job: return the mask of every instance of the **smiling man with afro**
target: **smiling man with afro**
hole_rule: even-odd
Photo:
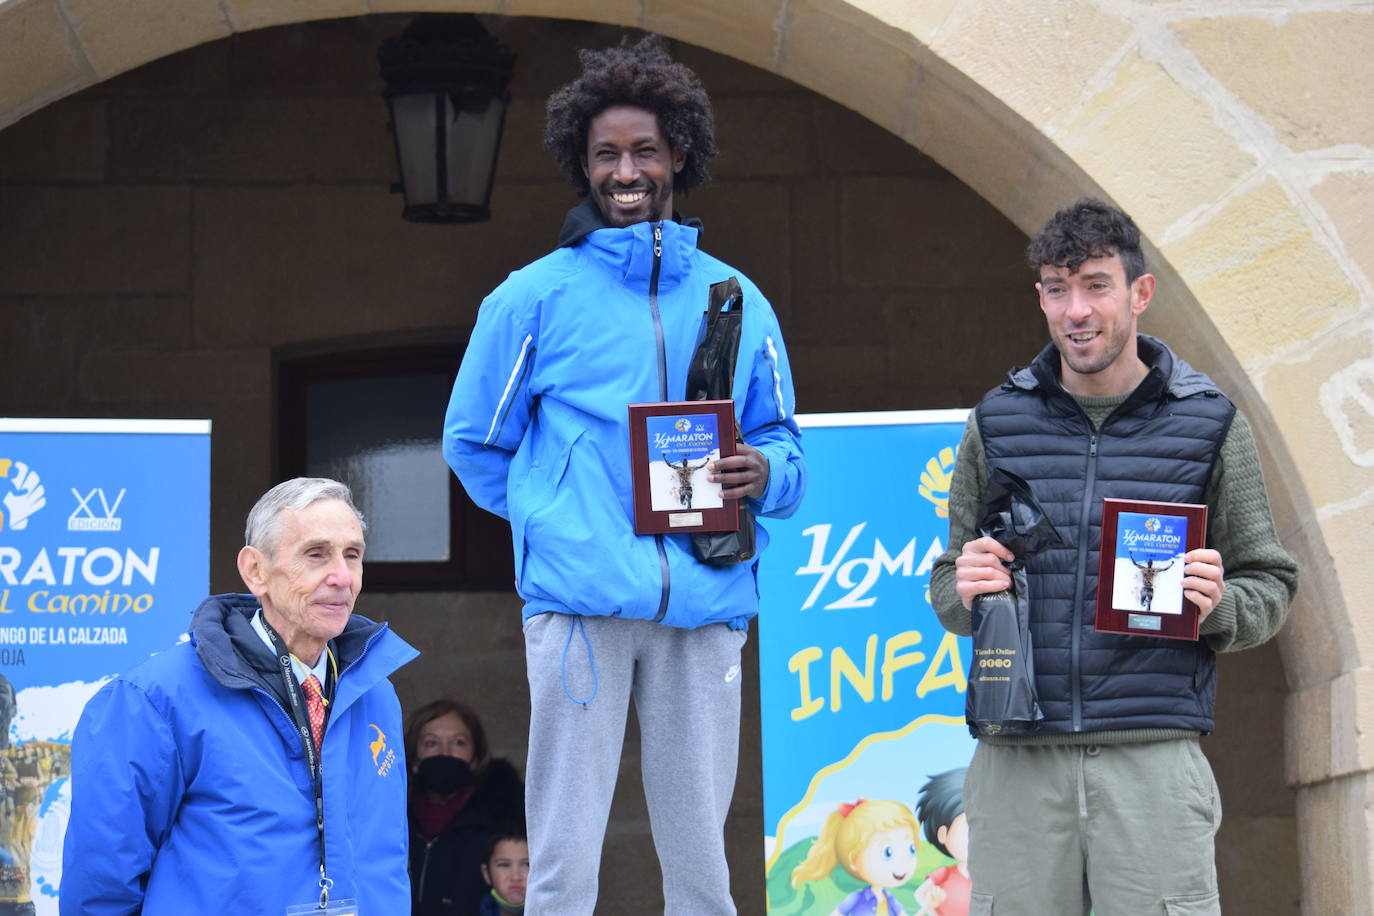
[[[510,519],[523,612],[531,713],[526,803],[531,870],[525,911],[532,916],[589,916],[595,911],[602,843],[618,772],[630,700],[640,722],[643,781],[663,877],[664,913],[676,916],[732,916],[723,833],[737,768],[742,647],[759,604],[753,560],[717,566],[696,558],[690,533],[638,535],[634,527],[627,404],[681,401],[713,285],[738,283],[742,320],[734,388],[734,413],[743,437],[733,456],[714,459],[698,471],[703,493],[719,485],[721,497],[745,501],[756,517],[789,516],[802,498],[806,479],[789,366],[776,315],[747,276],[699,249],[699,225],[676,218],[673,194],[702,186],[716,150],[710,101],[699,79],[652,37],[610,49],[581,51],[582,73],[548,99],[546,143],[584,200],[567,215],[556,250],[510,275],[483,303],[454,387],[443,436],[446,457],[475,503]]]

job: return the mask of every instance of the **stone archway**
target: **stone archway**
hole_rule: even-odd
[[[1286,742],[1288,780],[1298,789],[1305,909],[1314,913],[1371,910],[1369,789],[1374,753],[1365,722],[1374,714],[1373,637],[1360,589],[1362,540],[1374,515],[1374,364],[1368,333],[1374,251],[1374,117],[1358,107],[1374,71],[1360,52],[1374,35],[1374,17],[1338,0],[1313,5],[1310,12],[1228,13],[1229,3],[1141,4],[1126,0],[1034,0],[1011,7],[982,0],[938,0],[918,5],[871,0],[709,0],[687,5],[648,0],[503,0],[185,0],[173,7],[151,0],[0,0],[0,128],[93,83],[179,50],[239,32],[323,17],[432,10],[578,18],[650,29],[765,68],[845,104],[918,147],[975,189],[1023,230],[1032,231],[1058,203],[1086,192],[1108,195],[1132,213],[1155,243],[1166,296],[1155,309],[1151,326],[1218,377],[1246,408],[1262,439],[1280,533],[1306,566],[1301,602],[1280,641],[1289,690]]]

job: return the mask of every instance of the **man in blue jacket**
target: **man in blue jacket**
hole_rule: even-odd
[[[794,512],[806,484],[789,368],[776,316],[747,277],[698,249],[699,228],[675,218],[673,196],[702,185],[715,150],[710,102],[698,79],[650,37],[636,45],[581,53],[583,73],[549,99],[546,142],[585,201],[568,214],[556,251],[513,273],[483,304],[453,391],[444,431],[445,455],[474,501],[511,522],[532,705],[526,798],[531,868],[527,910],[532,916],[592,914],[604,831],[619,766],[628,705],[632,696],[641,728],[641,765],[668,915],[734,914],[722,837],[737,766],[741,648],[758,605],[754,561],[719,568],[695,560],[689,535],[638,536],[634,534],[627,404],[683,400],[689,362],[701,337],[710,284],[738,277],[745,307],[732,399],[744,440],[736,456],[715,460],[705,471],[727,498],[744,499],[756,515],[782,517]]]
[[[385,626],[351,613],[362,582],[364,528],[347,486],[324,478],[298,478],[278,485],[262,497],[248,516],[246,542],[238,557],[239,572],[252,594],[210,596],[192,616],[189,640],[153,657],[105,685],[84,709],[72,743],[72,809],[65,841],[60,907],[63,916],[213,913],[280,915],[293,906],[329,904],[328,913],[396,914],[409,911],[404,756],[398,698],[386,677],[418,654]]]

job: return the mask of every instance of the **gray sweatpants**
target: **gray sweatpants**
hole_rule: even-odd
[[[545,614],[529,619],[524,629],[531,700],[531,721],[526,783],[527,826],[531,866],[525,911],[528,916],[590,916],[595,909],[602,844],[619,767],[629,701],[633,697],[641,731],[642,772],[653,837],[662,872],[666,916],[732,916],[737,912],[730,895],[723,826],[733,793],[738,757],[741,649],[748,634],[720,624],[686,631],[640,620]]]
[[[1220,798],[1211,769],[1195,738],[1100,746],[1002,746],[979,742],[966,776],[964,797],[969,837],[969,867],[973,883],[970,916],[1068,916],[1093,912],[1098,916],[1220,916],[1213,841],[1221,820]]]

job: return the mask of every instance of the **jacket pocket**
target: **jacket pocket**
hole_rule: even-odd
[[[1221,912],[1218,892],[1214,891],[1206,894],[1173,896],[1164,898],[1165,912],[1170,916],[1220,916]]]
[[[517,491],[512,493],[511,505],[511,523],[514,536],[516,582],[521,595],[528,598],[525,570],[529,552],[527,539],[530,528],[540,515],[546,513],[559,496],[560,487],[568,471],[573,448],[586,432],[582,431],[567,442],[559,440],[541,448],[542,454],[531,465],[524,479],[519,482]]]

